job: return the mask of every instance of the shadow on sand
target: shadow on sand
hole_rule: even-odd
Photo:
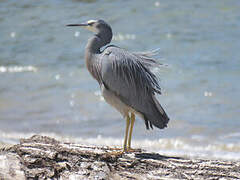
[[[136,158],[145,159],[152,159],[157,160],[172,159],[185,159],[181,157],[167,156],[162,155],[155,153],[136,153],[135,156]]]

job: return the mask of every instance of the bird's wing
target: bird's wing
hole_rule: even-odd
[[[107,89],[111,90],[114,94],[120,98],[123,102],[137,111],[143,114],[145,118],[145,122],[150,120],[150,126],[152,124],[160,128],[166,127],[166,124],[162,118],[157,116],[159,113],[154,97],[155,92],[160,94],[160,87],[158,83],[155,75],[139,60],[137,56],[126,51],[122,49],[114,47],[110,47],[105,49],[101,56],[101,77],[103,82]],[[146,119],[148,114],[157,117],[153,117]],[[165,113],[163,109],[161,110]]]
[[[157,67],[158,67],[164,64],[162,64],[156,61],[157,60],[152,57],[156,55],[157,55],[159,50],[160,49],[155,49],[157,50],[142,52],[133,52],[134,55],[138,56],[138,59],[146,66],[150,68]]]

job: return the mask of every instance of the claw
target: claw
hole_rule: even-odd
[[[142,150],[140,149],[135,149],[129,148],[128,147],[127,152],[133,153],[138,152],[142,152]]]

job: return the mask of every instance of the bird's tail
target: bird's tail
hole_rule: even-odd
[[[164,110],[154,95],[153,96],[152,98],[153,102],[151,104],[152,108],[150,109],[154,110],[150,113],[145,113],[144,116],[145,124],[147,129],[149,129],[149,125],[153,130],[153,126],[154,126],[161,129],[166,128],[169,121],[169,118]]]

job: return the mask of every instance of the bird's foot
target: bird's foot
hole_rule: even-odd
[[[120,148],[110,148],[107,150],[111,150],[107,152],[107,154],[117,156],[119,156],[125,153],[137,153],[142,152],[142,149],[134,149],[130,147],[131,148],[127,147],[122,148],[124,149]]]
[[[122,148],[112,147],[108,147],[107,149],[107,153],[106,154],[110,155],[119,156],[123,154],[124,152]]]
[[[123,149],[121,148],[109,148],[109,150],[115,151],[119,151]]]
[[[121,155],[125,152],[121,150],[115,150],[113,151],[112,151],[105,153],[109,156],[123,156]]]
[[[129,149],[128,147],[126,152],[131,153],[142,152],[142,149],[134,149],[130,147]]]

